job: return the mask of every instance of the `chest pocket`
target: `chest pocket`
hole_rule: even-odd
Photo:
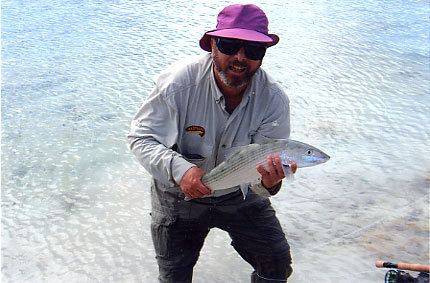
[[[213,154],[213,146],[201,142],[197,144],[195,143],[187,143],[186,140],[182,147],[178,152],[182,154],[186,160],[194,164],[200,168],[205,171],[208,169],[208,165],[211,163]]]

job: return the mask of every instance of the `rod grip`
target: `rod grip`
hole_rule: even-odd
[[[415,264],[399,263],[395,264],[388,262],[381,261],[377,261],[376,263],[376,267],[381,268],[394,268],[404,270],[416,271],[423,272],[430,272],[430,266],[428,265]]]

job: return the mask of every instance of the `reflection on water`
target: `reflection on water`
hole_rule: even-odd
[[[36,2],[6,0],[2,4],[2,281],[8,282],[156,282],[157,271],[149,231],[149,175],[140,167],[128,150],[125,138],[131,118],[152,87],[152,77],[172,62],[182,57],[202,53],[197,43],[203,33],[214,26],[217,12],[229,2],[184,0],[175,3],[146,1],[78,1],[44,0]],[[429,264],[429,198],[430,170],[428,117],[429,101],[429,7],[427,1],[349,1],[257,1],[271,19],[270,29],[282,38],[278,46],[269,49],[263,65],[287,90],[291,101],[292,123],[292,138],[313,144],[330,154],[332,158],[327,164],[299,171],[293,184],[284,184],[283,190],[272,201],[291,244],[295,271],[292,282],[348,282],[350,277],[361,282],[383,282],[385,272],[373,267],[376,260],[402,261]],[[217,229],[210,233],[195,272],[195,282],[246,282],[252,269],[230,248],[227,234]]]

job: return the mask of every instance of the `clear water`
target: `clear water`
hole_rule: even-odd
[[[197,43],[203,33],[214,27],[217,14],[229,1],[197,1],[45,0],[31,1],[3,0],[2,8],[2,281],[8,282],[156,282],[157,270],[149,230],[150,216],[149,175],[141,168],[128,150],[126,138],[131,118],[152,88],[152,77],[172,62],[183,57],[203,53]],[[374,268],[375,260],[429,264],[429,187],[430,182],[429,127],[430,123],[429,18],[430,9],[428,1],[367,0],[323,1],[310,0],[272,1],[254,1],[269,15],[271,31],[281,36],[280,44],[268,50],[263,67],[287,89],[291,101],[292,123],[292,138],[315,145],[330,154],[332,159],[324,165],[299,170],[293,183],[284,185],[283,190],[272,200],[292,248],[295,272],[289,282],[383,282],[385,271]],[[195,270],[195,282],[247,282],[251,269],[234,251],[225,232],[214,229],[209,235]]]

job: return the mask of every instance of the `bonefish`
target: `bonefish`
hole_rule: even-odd
[[[295,162],[298,168],[307,167],[323,163],[330,159],[329,155],[310,145],[298,141],[286,139],[283,140],[277,139],[245,146],[214,168],[202,178],[202,183],[212,190],[221,190],[237,186],[241,187],[242,192],[245,198],[248,191],[249,184],[254,182],[261,177],[255,166],[260,165],[267,170],[267,165],[266,156],[277,153],[281,160],[285,176],[293,176],[289,165],[291,161]]]

